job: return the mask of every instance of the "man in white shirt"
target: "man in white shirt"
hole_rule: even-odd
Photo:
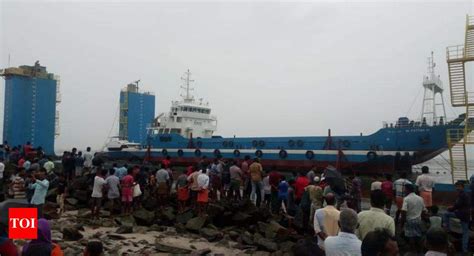
[[[421,252],[421,238],[423,234],[422,230],[422,226],[421,215],[426,209],[422,198],[414,193],[414,185],[410,184],[405,184],[405,190],[408,195],[404,198],[402,208],[402,228],[404,225],[405,235],[410,241],[411,252]]]
[[[371,184],[371,191],[377,190],[381,190],[382,183],[379,178],[378,175],[374,175],[373,178],[373,182]]]
[[[333,236],[327,237],[324,243],[325,252],[326,256],[361,256],[361,242],[354,233],[357,227],[358,223],[357,213],[353,210],[349,208],[346,208],[340,211],[339,224],[340,230],[337,236]]]
[[[103,169],[105,170],[102,170],[98,171],[94,179],[93,190],[91,197],[92,202],[91,211],[92,215],[94,218],[98,218],[102,202],[103,193],[103,189],[106,182],[104,178],[107,174],[107,170]]]
[[[423,166],[422,169],[422,175],[418,176],[416,180],[416,184],[418,187],[420,194],[424,201],[425,206],[429,211],[432,206],[432,190],[435,184],[433,178],[428,175],[429,171],[429,169],[427,166]]]
[[[393,184],[393,186],[397,208],[395,219],[395,224],[397,225],[400,216],[404,198],[407,194],[405,191],[405,185],[408,184],[413,184],[407,179],[407,175],[405,171],[400,174],[400,178],[396,180]]]
[[[84,164],[83,165],[85,169],[87,169],[86,171],[90,170],[92,167],[93,154],[91,152],[91,148],[89,147],[87,147],[86,151],[83,155],[84,160]]]
[[[318,239],[318,244],[321,249],[324,249],[324,240],[329,236],[335,236],[339,233],[339,228],[338,224],[340,212],[335,208],[335,197],[333,193],[328,193],[325,197],[326,207],[316,210],[314,218],[314,230],[316,235]]]
[[[205,213],[206,208],[208,203],[209,191],[208,189],[209,185],[209,176],[207,175],[207,171],[206,169],[202,169],[201,173],[197,176],[197,183],[199,190],[197,195],[198,211],[197,211],[199,216],[203,216]]]

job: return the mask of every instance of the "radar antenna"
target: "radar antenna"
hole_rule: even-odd
[[[193,98],[190,94],[190,91],[194,90],[194,88],[191,88],[190,85],[191,82],[193,82],[195,81],[190,79],[191,75],[191,73],[189,69],[188,69],[180,79],[184,81],[184,85],[180,87],[185,90],[186,90],[186,94],[184,97],[183,95],[184,101],[188,101],[188,102],[193,100]]]

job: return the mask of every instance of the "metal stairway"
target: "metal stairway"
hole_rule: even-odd
[[[466,15],[465,44],[449,47],[447,49],[447,59],[449,75],[451,98],[451,102],[454,107],[465,107],[464,129],[449,129],[447,132],[447,142],[449,151],[452,174],[452,182],[454,183],[459,180],[467,180],[468,164],[466,150],[466,145],[470,144],[474,144],[474,136],[471,132],[474,128],[474,93],[467,92],[465,68],[466,62],[474,61],[474,17]]]

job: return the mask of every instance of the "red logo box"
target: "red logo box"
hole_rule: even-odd
[[[37,229],[38,229],[37,208],[9,208],[9,239],[37,239],[37,234],[38,236]]]

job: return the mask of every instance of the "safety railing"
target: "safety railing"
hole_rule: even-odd
[[[464,45],[457,45],[455,46],[451,46],[447,47],[447,60],[449,61],[458,60],[462,60],[464,57],[464,52],[465,50]]]
[[[474,26],[474,16],[472,16],[466,15],[466,26]]]

